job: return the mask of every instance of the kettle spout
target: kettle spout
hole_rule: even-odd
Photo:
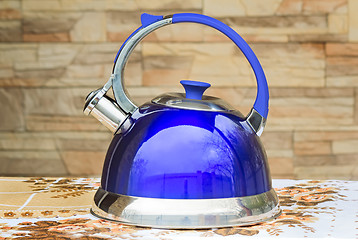
[[[109,97],[105,95],[106,91],[103,89],[97,89],[89,94],[86,99],[86,102],[83,110],[85,115],[91,115],[101,122],[105,126],[114,133],[117,133],[119,129],[123,124],[129,116],[128,114],[124,113],[115,101]]]

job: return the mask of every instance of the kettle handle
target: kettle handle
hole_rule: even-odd
[[[199,14],[191,13],[180,13],[167,16],[159,16],[142,13],[141,18],[142,26],[140,27],[131,34],[123,44],[119,50],[115,59],[115,63],[112,76],[112,85],[115,98],[120,107],[127,113],[133,113],[138,108],[128,97],[123,84],[123,76],[124,68],[128,60],[129,56],[139,42],[150,33],[159,28],[174,23],[189,22],[198,23],[212,27],[223,33],[228,37],[238,46],[249,62],[255,74],[257,83],[257,94],[253,108],[247,118],[249,124],[257,133],[262,131],[265,124],[268,113],[269,99],[269,93],[266,78],[263,70],[261,64],[252,50],[242,37],[231,28],[222,22],[211,17]]]

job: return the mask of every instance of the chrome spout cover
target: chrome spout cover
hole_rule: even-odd
[[[123,124],[129,115],[125,114],[116,103],[114,100],[105,95],[106,92],[102,89],[100,89],[92,92],[88,95],[86,99],[86,103],[84,109],[84,114],[88,115],[92,115],[94,117],[110,130],[114,133],[116,133],[121,125]]]

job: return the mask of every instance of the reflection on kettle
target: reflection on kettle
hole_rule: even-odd
[[[119,50],[111,77],[104,87],[88,94],[84,111],[88,115],[92,115],[113,132],[114,136],[107,153],[102,173],[101,186],[95,195],[92,213],[100,217],[134,225],[167,228],[207,228],[253,224],[277,217],[280,213],[277,196],[271,185],[271,180],[265,151],[259,137],[264,129],[268,112],[268,103],[269,99],[267,82],[261,66],[254,53],[244,40],[228,26],[219,21],[204,15],[188,13],[181,13],[168,16],[157,16],[142,14],[142,26],[132,33]],[[185,80],[181,81],[186,93],[169,93],[163,94],[138,107],[128,98],[123,85],[123,71],[130,54],[138,43],[147,35],[158,28],[171,24],[181,22],[193,22],[210,26],[220,31],[227,36],[241,49],[253,68],[257,81],[258,93],[252,110],[246,117],[219,98],[203,95],[210,84],[203,82]],[[111,87],[113,91],[115,100],[105,95]]]

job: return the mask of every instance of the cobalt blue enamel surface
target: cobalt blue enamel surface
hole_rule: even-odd
[[[265,152],[259,138],[253,131],[244,129],[244,122],[241,116],[232,112],[222,112],[182,109],[150,103],[139,108],[132,116],[133,124],[129,130],[122,134],[115,135],[107,153],[104,165],[101,184],[104,189],[111,192],[131,196],[173,199],[201,199],[239,197],[259,194],[271,190],[271,181]]]

